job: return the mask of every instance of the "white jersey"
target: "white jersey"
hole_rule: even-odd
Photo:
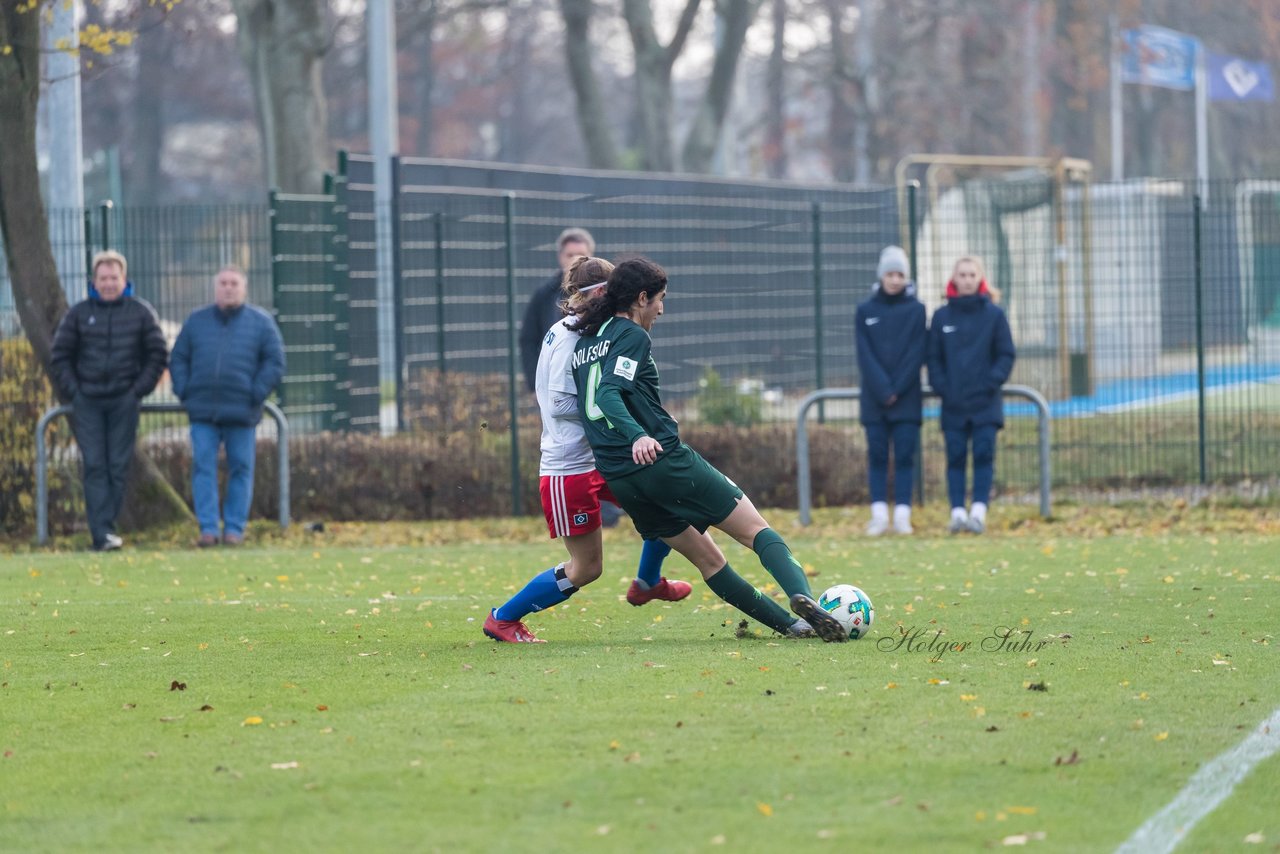
[[[542,421],[540,475],[567,475],[585,473],[595,468],[595,461],[578,413],[576,402],[576,387],[571,369],[573,354],[580,335],[566,328],[563,320],[555,323],[544,336],[536,369],[535,388]]]

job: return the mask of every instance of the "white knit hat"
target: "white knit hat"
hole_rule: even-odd
[[[899,272],[909,279],[909,264],[906,252],[900,247],[893,244],[884,248],[880,255],[877,270],[877,279],[882,280],[889,272]]]

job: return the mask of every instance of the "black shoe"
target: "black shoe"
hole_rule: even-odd
[[[839,621],[824,610],[813,597],[800,593],[791,596],[790,603],[791,610],[798,616],[808,622],[813,629],[822,640],[829,643],[838,642],[846,642],[849,638],[849,633]]]

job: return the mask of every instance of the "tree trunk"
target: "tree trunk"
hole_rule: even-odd
[[[133,144],[129,147],[130,166],[126,200],[133,206],[160,204],[163,181],[162,158],[165,130],[163,107],[166,97],[166,83],[174,46],[170,35],[161,27],[155,27],[156,20],[147,20],[143,26],[149,31],[138,43],[138,64],[132,126]],[[158,19],[162,13],[156,13],[154,17]]]
[[[39,70],[40,12],[17,12],[10,2],[0,7],[0,43],[13,47],[9,54],[0,53],[0,233],[3,237],[9,276],[19,317],[37,358],[48,372],[53,333],[68,307],[58,276],[48,232],[47,214],[40,191],[36,150],[36,112],[41,74]],[[154,523],[190,520],[193,514],[144,453],[135,454],[131,478],[131,494],[146,497],[145,507],[131,500],[122,523],[138,520]]]
[[[47,214],[40,191],[36,145],[36,113],[40,82],[40,12],[17,12],[11,2],[0,7],[0,44],[13,46],[11,54],[0,53],[0,231],[3,235],[8,271],[18,314],[36,356],[48,368],[53,332],[68,307],[58,274],[49,238]]]
[[[773,32],[772,47],[768,63],[766,85],[767,97],[766,124],[763,157],[767,174],[770,178],[781,179],[787,176],[785,90],[785,41],[787,18],[787,0],[772,0],[772,16]]]
[[[729,104],[732,98],[737,68],[747,32],[759,9],[760,0],[721,0],[717,4],[717,13],[722,30],[715,54],[710,80],[685,142],[682,161],[683,169],[695,172],[708,172],[717,149]]]
[[[624,0],[623,9],[635,55],[635,79],[638,126],[636,135],[641,146],[641,167],[653,171],[675,171],[673,120],[673,97],[671,83],[672,66],[682,50],[700,0],[687,0],[677,31],[670,44],[664,48],[657,39],[649,0]]]
[[[325,0],[233,0],[237,18],[237,41],[251,78],[260,121],[268,185],[288,193],[320,193],[328,161],[326,102],[321,84],[322,59],[328,48],[325,26]]]
[[[830,56],[831,68],[828,80],[830,107],[827,135],[828,155],[833,179],[842,182],[851,182],[855,176],[855,116],[858,98],[855,88],[853,64],[849,48],[845,43],[847,36],[844,20],[849,11],[848,0],[827,0],[828,27],[830,34]],[[858,27],[860,32],[865,21],[859,20]]]
[[[560,0],[561,13],[565,23],[565,52],[569,75],[576,97],[576,114],[587,152],[589,164],[592,168],[615,169],[619,167],[618,152],[610,129],[609,112],[601,95],[598,78],[592,65],[595,46],[590,40],[590,19],[593,0]]]
[[[414,52],[417,64],[416,80],[418,109],[416,135],[416,154],[421,157],[429,157],[432,153],[432,140],[435,80],[434,55],[434,34],[438,16],[436,2],[428,3],[423,15],[420,34]]]

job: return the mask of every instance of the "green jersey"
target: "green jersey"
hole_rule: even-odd
[[[646,434],[661,443],[664,453],[673,450],[680,445],[676,422],[662,407],[659,389],[659,374],[651,353],[651,338],[643,328],[627,318],[615,317],[606,321],[594,336],[580,338],[572,362],[580,417],[598,469],[606,479],[625,476],[645,467],[632,461],[632,444]]]

